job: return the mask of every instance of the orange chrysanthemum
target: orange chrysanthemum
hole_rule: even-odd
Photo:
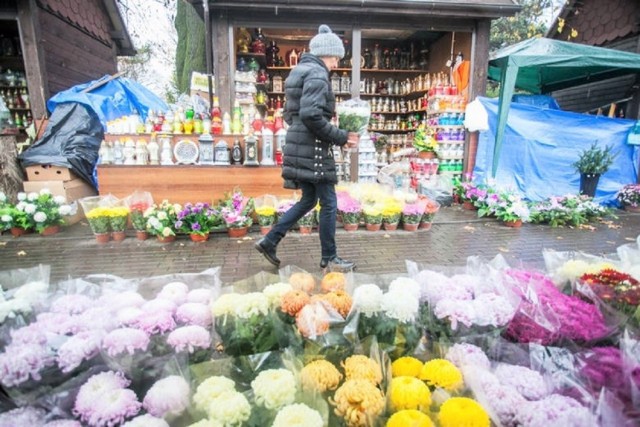
[[[281,303],[280,307],[283,312],[288,314],[294,318],[302,308],[308,304],[310,300],[310,296],[306,292],[299,290],[294,289],[286,293],[282,296]]]
[[[344,291],[333,291],[319,296],[319,299],[325,301],[331,305],[343,318],[346,318],[351,309],[353,301],[350,295]]]
[[[325,360],[316,360],[304,366],[300,372],[300,379],[303,389],[310,390],[315,390],[319,392],[324,392],[328,390],[335,390],[342,379],[342,375],[333,364]]]
[[[341,272],[331,272],[326,274],[323,278],[321,282],[321,290],[324,292],[340,291],[344,291],[346,283],[346,276]]]
[[[353,355],[344,360],[341,364],[345,373],[346,379],[362,379],[367,380],[377,385],[382,381],[382,373],[381,368],[377,362],[367,356],[361,355]]]
[[[374,425],[377,418],[385,410],[385,400],[381,391],[373,384],[367,380],[359,379],[351,379],[346,381],[336,391],[332,400],[330,398],[330,403],[335,406],[335,414],[343,418],[348,427],[366,427]]]
[[[329,328],[329,315],[324,307],[320,304],[314,304],[305,305],[296,316],[296,324],[300,332],[304,337],[313,339],[318,336],[326,333]]]
[[[297,272],[292,274],[289,278],[289,282],[293,287],[295,289],[301,290],[305,292],[310,293],[314,290],[315,286],[315,278],[311,274],[304,272]]]

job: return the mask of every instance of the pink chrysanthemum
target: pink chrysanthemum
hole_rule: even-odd
[[[172,312],[161,310],[154,312],[146,312],[144,316],[139,317],[133,326],[143,331],[148,335],[160,334],[168,332],[176,328],[176,324],[174,320]]]
[[[463,343],[456,343],[447,352],[445,358],[451,362],[459,368],[468,365],[472,365],[480,367],[480,368],[489,369],[491,365],[489,359],[481,348],[471,344]]]
[[[157,299],[166,299],[172,301],[177,305],[182,304],[187,301],[187,295],[189,291],[188,287],[185,283],[181,282],[171,282],[164,286],[161,290],[157,295]]]
[[[45,426],[42,427],[82,427],[81,423],[75,420],[55,420],[49,422],[43,425]]]
[[[137,415],[141,408],[141,403],[137,400],[137,396],[132,390],[126,389],[106,390],[98,396],[97,396],[89,410],[81,411],[77,411],[76,415],[80,417],[81,421],[85,422],[92,427],[108,427],[120,425],[127,419]]]
[[[80,388],[76,397],[73,411],[75,415],[86,413],[90,411],[96,401],[100,399],[102,395],[109,391],[123,389],[128,386],[130,382],[126,379],[122,373],[110,371],[107,371],[91,376]]]
[[[134,291],[126,291],[124,292],[118,292],[105,294],[99,298],[98,302],[100,306],[108,307],[114,311],[116,311],[125,307],[140,307],[145,303],[145,299],[138,293]]]
[[[45,346],[36,344],[13,344],[6,347],[3,354],[0,354],[0,382],[5,386],[10,387],[18,385],[26,381],[31,378],[37,381],[41,380],[40,370],[55,364],[55,358],[51,351]]]
[[[178,328],[171,332],[167,338],[167,343],[173,347],[176,352],[189,351],[187,352],[192,353],[199,348],[208,348],[211,344],[211,337],[208,330],[200,326],[195,325],[191,325]]]
[[[47,342],[47,337],[45,332],[42,328],[40,322],[34,322],[29,325],[16,329],[10,331],[11,341],[12,344],[35,344],[42,345]]]
[[[189,385],[183,377],[174,375],[162,379],[156,382],[148,391],[143,400],[143,408],[150,414],[157,417],[178,416],[189,406],[190,400],[190,390]]]
[[[150,340],[146,333],[142,330],[131,328],[119,328],[108,333],[103,339],[102,346],[106,351],[109,356],[114,357],[126,352],[131,355],[135,353],[136,350],[146,351]]]
[[[56,299],[51,306],[50,311],[55,313],[76,314],[81,313],[95,305],[95,301],[85,295],[79,294],[67,294],[69,295],[64,295]]]
[[[116,315],[118,322],[121,326],[129,326],[133,325],[137,322],[138,318],[144,315],[145,313],[143,310],[137,307],[125,307],[118,310]]]
[[[30,406],[18,408],[0,414],[0,426],[38,426],[43,424],[46,414],[44,410],[35,408]]]
[[[85,329],[110,331],[118,327],[118,323],[117,319],[113,314],[112,307],[106,306],[98,307],[91,308],[83,312],[81,315],[77,316],[77,321],[80,327],[84,326]]]
[[[63,373],[67,373],[78,367],[84,360],[88,360],[99,354],[104,331],[83,331],[69,338],[66,342],[62,344],[58,350],[57,359],[57,363]]]
[[[45,332],[56,334],[64,335],[79,332],[75,330],[75,322],[72,316],[66,313],[60,313],[44,312],[36,315],[37,322],[41,329]]]
[[[188,325],[197,325],[206,328],[210,327],[212,323],[211,309],[207,305],[200,303],[185,303],[178,307],[176,314],[176,320],[181,323]]]
[[[202,303],[208,306],[213,298],[213,291],[209,289],[203,288],[197,288],[199,289],[194,289],[190,291],[187,295],[187,302],[194,303]]]
[[[146,302],[140,308],[146,313],[152,313],[160,311],[164,311],[168,312],[172,314],[176,311],[178,305],[173,300],[157,298]]]

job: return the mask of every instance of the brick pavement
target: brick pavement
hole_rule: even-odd
[[[595,224],[593,230],[525,224],[521,229],[508,228],[493,219],[477,219],[474,213],[455,206],[440,209],[431,230],[414,232],[368,232],[362,228],[358,231],[347,233],[340,229],[336,232],[339,255],[357,263],[359,273],[380,274],[406,272],[405,260],[439,266],[463,266],[469,256],[479,256],[489,259],[500,253],[514,265],[543,267],[542,249],[547,248],[558,250],[579,250],[593,254],[612,254],[619,245],[634,242],[640,233],[640,214],[617,212],[618,219]],[[51,282],[101,273],[105,273],[127,278],[144,277],[173,273],[194,273],[219,265],[223,283],[229,283],[248,277],[261,271],[275,272],[274,268],[252,247],[260,236],[257,230],[242,240],[229,239],[224,233],[214,234],[207,243],[193,243],[181,236],[175,243],[161,244],[154,240],[136,241],[132,233],[121,243],[96,244],[86,221],[67,228],[57,235],[46,237],[31,235],[14,238],[7,233],[0,236],[0,271],[31,267],[40,264],[51,265]],[[306,237],[292,231],[281,243],[277,253],[283,265],[294,265],[311,272],[320,273],[319,262],[320,247],[317,231]]]

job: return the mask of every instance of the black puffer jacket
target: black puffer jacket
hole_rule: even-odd
[[[286,101],[284,115],[285,121],[289,124],[284,151],[282,177],[286,180],[308,182],[321,182],[336,183],[337,179],[332,147],[334,145],[343,146],[348,140],[347,132],[339,129],[330,123],[335,107],[335,98],[329,82],[329,71],[320,58],[308,53],[302,55],[300,62],[291,72],[285,83]]]

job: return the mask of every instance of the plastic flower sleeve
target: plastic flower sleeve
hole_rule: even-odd
[[[130,213],[131,222],[135,230],[144,231],[146,228],[146,218],[144,218],[144,212],[155,204],[151,192],[136,190],[135,192],[123,199],[124,205],[129,209]]]
[[[620,347],[622,355],[624,374],[625,378],[629,379],[632,403],[636,408],[640,407],[640,338],[637,332],[632,332],[628,328],[623,334],[620,343]]]
[[[369,102],[357,98],[355,98],[340,102],[336,106],[336,112],[338,116],[338,127],[349,132],[364,133],[367,129],[371,114],[371,108]]]
[[[632,275],[635,279],[640,280],[640,235],[635,243],[622,245],[617,248],[617,253],[620,260],[622,269]]]
[[[608,267],[614,267],[618,265],[619,261],[611,259],[573,251],[562,252],[546,249],[542,252],[548,274],[556,285],[561,290],[565,289],[569,285],[573,285],[578,278],[587,272],[591,272]]]

